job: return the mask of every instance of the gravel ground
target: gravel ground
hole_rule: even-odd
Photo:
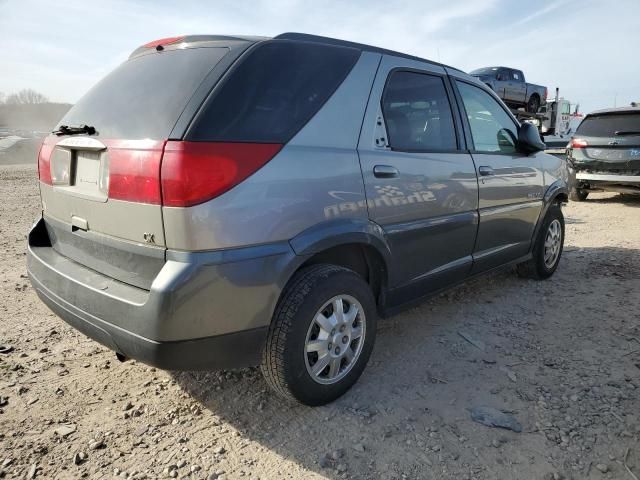
[[[272,395],[256,369],[205,374],[163,372],[136,362],[119,363],[110,352],[65,325],[38,300],[25,275],[25,234],[40,210],[34,167],[0,166],[0,345],[14,349],[0,355],[0,478],[197,478],[510,479],[633,479],[640,475],[640,199],[598,193],[584,203],[572,203],[565,208],[567,243],[555,277],[545,282],[525,281],[508,271],[479,279],[380,323],[378,340],[370,364],[359,382],[348,394],[331,405],[314,409],[284,403]],[[496,407],[513,416],[522,426],[522,432],[491,428],[472,421],[469,410],[478,406]]]

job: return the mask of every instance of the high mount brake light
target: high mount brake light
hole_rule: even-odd
[[[156,40],[150,42],[141,46],[144,48],[156,48],[160,46],[170,45],[179,42],[185,38],[184,36],[178,36],[174,37],[169,37]]]

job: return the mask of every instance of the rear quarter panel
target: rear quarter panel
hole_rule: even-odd
[[[338,218],[368,218],[362,176],[356,148],[369,93],[380,59],[380,54],[364,52],[345,80],[320,110],[269,163],[243,182],[219,197],[199,205],[187,208],[163,207],[163,214],[167,249],[196,251],[222,249],[275,242],[290,239],[309,227]]]
[[[549,189],[554,185],[558,187],[562,186],[568,189],[571,184],[571,172],[567,160],[559,157],[542,152],[540,152],[535,155],[539,158],[543,172],[544,180],[544,191],[546,196],[549,192]]]
[[[541,101],[544,101],[544,92],[546,87],[539,85],[528,83],[526,83],[526,97],[525,101],[528,101],[531,96],[535,93],[539,95]]]

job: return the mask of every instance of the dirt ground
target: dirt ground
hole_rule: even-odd
[[[378,340],[369,366],[356,386],[345,396],[329,406],[314,408],[286,404],[271,394],[257,369],[209,373],[169,373],[135,362],[119,363],[113,354],[58,320],[37,298],[25,275],[25,235],[40,209],[34,166],[0,166],[0,344],[14,349],[0,355],[0,478],[120,478],[375,479],[630,479],[640,477],[640,199],[598,193],[584,203],[570,203],[564,210],[567,223],[565,251],[556,275],[546,282],[524,281],[509,271],[482,278],[380,323]],[[471,421],[469,409],[480,405],[498,408],[511,414],[524,426],[521,433],[487,427]]]

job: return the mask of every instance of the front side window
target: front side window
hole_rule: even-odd
[[[479,152],[512,154],[516,152],[517,126],[497,101],[490,95],[478,87],[463,82],[457,81],[458,88],[462,99],[471,131],[475,151]]]
[[[390,145],[392,149],[405,151],[432,151],[453,150],[457,148],[455,131],[451,109],[445,86],[442,77],[406,71],[395,71],[390,76],[384,91],[382,101],[382,107]]]

